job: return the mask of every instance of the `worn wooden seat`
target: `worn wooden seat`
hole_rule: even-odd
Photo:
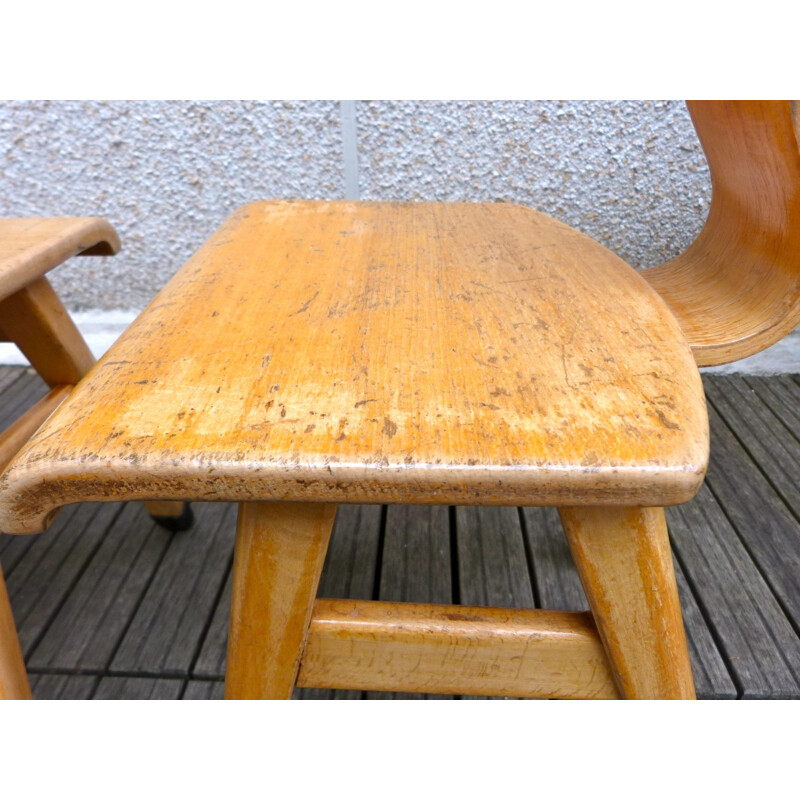
[[[86,498],[178,496],[185,498],[429,503],[560,504],[615,502],[664,505],[688,500],[700,485],[707,460],[707,427],[701,383],[689,349],[665,304],[637,273],[600,245],[544,215],[510,204],[399,204],[277,202],[246,205],[230,218],[165,289],[21,454],[9,479],[29,498],[17,519],[3,519],[9,530],[41,528],[51,508]]]
[[[691,345],[702,350],[648,281],[594,241],[543,215],[514,205],[272,202],[243,206],[210,238],[36,434],[0,479],[0,527],[19,533],[40,531],[60,506],[76,501],[150,498],[240,501],[226,684],[227,697],[289,697],[295,684],[325,687],[566,697],[693,697],[694,691],[662,506],[687,501],[699,487],[707,464],[708,438],[704,399]],[[314,599],[337,504],[344,502],[557,505],[593,615]],[[730,118],[743,135],[763,118],[762,107],[729,104]],[[722,304],[746,314],[747,292],[731,289]],[[723,284],[700,264],[698,286]],[[735,226],[730,229],[745,242],[760,231]]]
[[[69,394],[94,363],[94,357],[46,277],[46,273],[73,255],[113,255],[120,247],[116,231],[106,220],[99,218],[0,218],[0,340],[15,343],[52,390],[0,435],[0,473],[40,425]],[[0,697],[28,697],[30,693],[3,578],[0,571]],[[184,527],[191,521],[181,502],[166,504],[148,504],[149,510],[160,523],[173,528]]]

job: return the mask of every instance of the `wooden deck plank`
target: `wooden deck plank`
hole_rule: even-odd
[[[735,433],[745,435],[752,454],[761,452],[742,427],[742,419],[731,414],[724,422],[718,412],[714,409],[709,409],[714,449],[707,480],[750,554],[792,621],[796,633],[800,628],[800,526],[792,513],[734,434],[729,425],[736,425]],[[726,411],[730,412],[730,406],[719,403]],[[770,473],[774,470],[771,465],[763,470]],[[788,431],[784,431],[785,439],[792,438]],[[794,472],[800,468],[799,460]]]
[[[540,606],[547,609],[570,611],[588,611],[589,607],[577,570],[574,564],[556,508],[523,508],[521,511],[524,522],[526,544],[532,556],[534,585]]]
[[[800,665],[800,643],[788,620],[708,487],[703,486],[694,502],[668,509],[667,516],[675,550],[706,617],[710,622],[727,664],[742,696],[750,698],[775,698],[798,697],[800,687],[790,665]]]
[[[193,677],[208,679],[224,680],[232,588],[232,569],[228,569],[225,584],[216,607],[213,612],[211,622],[202,643],[199,654],[191,671]]]
[[[34,371],[20,370],[21,374],[17,380],[10,383],[3,392],[0,407],[0,430],[4,430],[28,408],[48,393],[49,387]]]
[[[184,681],[179,679],[104,676],[99,683],[93,699],[98,700],[175,700],[180,699],[184,686]]]
[[[25,371],[21,369],[10,366],[0,366],[0,396],[2,396],[11,385],[22,377]]]
[[[34,700],[86,700],[91,699],[100,680],[99,676],[91,675],[51,674],[30,675],[30,679]]]
[[[191,529],[172,536],[166,551],[111,664],[111,671],[128,674],[144,673],[179,677],[188,675],[232,561],[235,535],[235,508],[232,504],[194,503],[195,523]]]
[[[398,602],[453,603],[450,537],[450,512],[447,506],[388,506],[387,510],[378,595],[377,600]],[[367,692],[367,699],[445,699],[451,696],[392,692]]]
[[[121,504],[95,504],[80,504],[63,515],[63,521],[57,519],[52,530],[34,538],[35,542],[10,574],[7,583],[23,652],[28,655],[59,610],[92,555],[105,537],[108,530],[121,510]]]
[[[736,699],[738,691],[695,597],[688,581],[678,560],[673,557],[674,565],[695,686],[698,699]]]
[[[761,376],[744,376],[744,380],[770,410],[791,432],[796,439],[800,442],[800,386],[789,376],[776,376],[767,377]]]
[[[127,504],[111,528],[50,626],[28,660],[29,668],[72,671],[102,671],[107,668],[172,535],[154,524],[141,504]]]
[[[182,698],[184,700],[224,700],[224,681],[216,681],[190,680],[187,685]]]
[[[523,508],[522,512],[525,523],[525,534],[533,560],[533,571],[540,603],[544,609],[588,611],[588,604],[561,525],[557,510],[550,508]],[[697,693],[700,699],[736,698],[736,687],[731,678],[679,564],[675,562],[676,575]]]
[[[456,512],[456,533],[460,598],[461,604],[517,608],[531,608],[535,606],[519,512],[516,507],[457,507]]]
[[[47,537],[45,540],[48,544],[60,534],[70,528],[72,518],[80,505],[68,506],[60,512],[48,531],[41,535],[32,536],[4,534],[0,535],[0,561],[7,577],[11,576],[17,565],[24,560],[28,552],[34,549],[40,552],[47,549],[45,545],[39,545],[40,537]]]
[[[739,376],[723,376],[720,380],[708,383],[707,396],[754,461],[758,464],[783,500],[793,512],[796,518],[800,518],[800,443],[789,432],[780,420],[763,402],[757,393]]]
[[[378,505],[341,505],[338,511],[319,585],[318,597],[371,600],[374,593],[381,528],[382,507]]]

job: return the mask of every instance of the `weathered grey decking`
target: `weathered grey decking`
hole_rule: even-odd
[[[235,514],[231,505],[194,504],[198,522],[191,531],[172,535],[157,527],[137,504],[89,504],[65,508],[47,534],[27,537],[0,535],[0,555],[35,694],[37,698],[89,698],[214,699],[222,695]],[[707,482],[693,503],[667,511],[698,693],[703,698],[800,698],[800,382],[791,376],[763,378],[706,377],[712,433],[712,458]],[[342,506],[339,513],[320,589],[322,596],[569,609],[587,606],[554,509]],[[0,429],[46,391],[42,382],[27,370],[0,367]],[[386,697],[374,693],[303,690],[299,697]]]

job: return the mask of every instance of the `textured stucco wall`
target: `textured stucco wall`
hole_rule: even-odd
[[[342,198],[345,190],[346,157],[338,102],[18,102],[0,104],[0,215],[100,215],[109,218],[120,232],[124,250],[112,259],[76,259],[53,274],[53,282],[71,309],[141,309],[233,208],[247,201],[276,197]],[[599,240],[634,265],[656,264],[679,253],[699,231],[708,208],[710,188],[704,159],[682,102],[546,102],[359,102],[356,107],[359,193],[362,199],[504,200],[524,203],[562,219]]]
[[[411,103],[377,102],[358,104],[361,199],[516,201],[550,214],[595,238],[635,266],[651,266],[679,254],[692,240],[704,223],[710,200],[710,182],[705,159],[683,102],[433,102]]]
[[[0,216],[97,215],[107,217],[118,230],[124,247],[116,257],[74,259],[51,274],[53,283],[70,309],[142,308],[233,209],[246,202],[271,197],[341,197],[343,189],[339,103],[333,102],[39,102],[0,104]]]

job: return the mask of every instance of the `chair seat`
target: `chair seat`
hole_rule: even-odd
[[[700,377],[686,341],[660,297],[631,267],[594,241],[547,216],[510,204],[299,202],[263,202],[241,207],[197,252],[36,435],[2,479],[3,502],[0,528],[26,530],[52,508],[81,499],[134,498],[559,505],[603,504],[666,505],[687,501],[701,485],[708,458],[707,416]]]
[[[58,218],[0,218],[0,300],[4,299],[74,255],[112,255],[120,249],[120,243],[115,230],[105,219],[93,217],[62,217]]]

